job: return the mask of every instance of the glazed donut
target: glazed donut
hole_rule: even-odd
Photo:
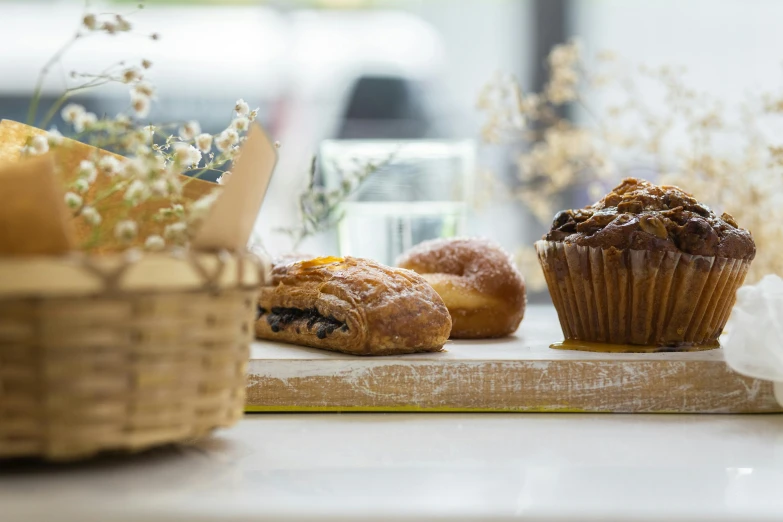
[[[515,333],[524,315],[526,296],[524,280],[506,251],[494,242],[478,238],[432,239],[419,244],[400,257],[397,262],[399,267],[413,270],[422,276],[442,298],[452,318],[451,338],[473,339],[501,337]]]

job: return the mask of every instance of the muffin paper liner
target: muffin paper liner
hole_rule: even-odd
[[[588,247],[549,241],[537,241],[536,248],[552,299],[558,314],[565,339],[602,343],[676,347],[680,349],[707,344],[716,344],[733,306],[737,289],[742,285],[750,264],[750,260],[695,255],[673,252]]]

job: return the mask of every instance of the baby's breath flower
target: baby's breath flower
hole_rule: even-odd
[[[239,146],[234,146],[229,149],[223,152],[223,154],[227,159],[232,160],[237,158],[240,149]]]
[[[123,113],[119,113],[115,118],[115,123],[122,127],[129,126],[131,122],[130,118],[127,114]]]
[[[90,13],[91,14],[86,14],[83,18],[83,25],[89,29],[91,30],[95,30],[97,26],[97,19],[95,15]]]
[[[239,116],[234,119],[231,123],[231,127],[235,130],[239,132],[243,132],[247,130],[249,125],[249,121],[247,117]]]
[[[86,206],[82,208],[81,213],[82,216],[86,222],[93,226],[97,226],[101,223],[102,219],[101,215],[97,211],[96,209],[90,206]]]
[[[49,144],[47,136],[43,135],[39,135],[33,137],[30,142],[29,153],[33,155],[40,155],[48,152],[49,148]]]
[[[131,98],[131,105],[137,117],[144,118],[148,116],[151,104],[149,96],[139,95],[138,94],[134,95],[132,91]]]
[[[47,134],[47,139],[49,147],[54,147],[63,144],[63,136],[55,127],[51,127]]]
[[[161,178],[156,180],[151,183],[149,187],[152,194],[156,196],[163,197],[167,196],[169,193],[169,185],[166,179]]]
[[[228,181],[232,174],[231,171],[224,171],[221,176],[217,178],[217,183],[222,185],[228,182]]]
[[[122,76],[122,81],[125,83],[131,83],[135,81],[141,80],[142,76],[141,70],[136,67],[129,67],[123,71]]]
[[[249,106],[243,99],[239,99],[236,103],[234,109],[237,114],[241,116],[247,116],[249,112]]]
[[[89,190],[90,182],[85,178],[78,178],[73,184],[74,189],[79,193],[85,193]]]
[[[102,23],[101,28],[103,30],[109,34],[113,34],[112,35],[116,33],[118,29],[117,25],[111,22],[107,21],[106,21]]]
[[[149,191],[148,186],[142,181],[138,179],[133,180],[126,190],[124,195],[124,199],[129,202],[135,202],[147,199]]]
[[[64,121],[68,123],[74,124],[81,115],[85,113],[85,109],[82,105],[71,103],[62,108],[61,115]]]
[[[248,117],[251,122],[256,120],[259,110],[259,108],[258,108],[251,110],[248,116]]]
[[[90,112],[83,112],[77,116],[74,122],[73,121],[74,129],[78,132],[82,132],[91,128],[97,121],[97,117],[94,113]]]
[[[67,192],[64,196],[64,200],[67,207],[72,210],[77,210],[83,205],[83,201],[82,197],[77,194],[73,192]]]
[[[144,247],[148,250],[153,251],[162,251],[165,247],[165,242],[164,238],[159,235],[151,235],[146,238]]]
[[[150,98],[154,98],[155,94],[155,87],[150,83],[146,81],[140,81],[134,85],[131,92],[137,95],[144,96]]]
[[[124,31],[126,32],[131,30],[132,26],[130,22],[121,15],[118,14],[115,16],[117,29],[120,31]]]
[[[114,232],[115,237],[123,241],[130,241],[137,235],[138,231],[138,226],[134,221],[130,220],[124,220],[118,222],[115,227]]]
[[[167,225],[164,229],[164,237],[170,241],[176,244],[184,244],[187,240],[187,224],[183,222],[177,222]]]
[[[113,176],[120,173],[122,166],[119,160],[113,156],[109,155],[104,155],[98,162],[98,166],[101,171],[108,176]]]
[[[201,152],[194,147],[186,143],[175,143],[173,146],[176,158],[180,165],[188,166],[197,165],[201,159]]]
[[[191,140],[195,137],[201,133],[201,129],[200,124],[196,121],[190,121],[182,125],[179,129],[179,135],[181,139],[186,140]]]
[[[149,169],[145,161],[142,158],[136,157],[125,162],[123,171],[120,173],[123,178],[140,178],[145,176]]]
[[[202,133],[197,136],[195,140],[196,146],[201,152],[206,153],[211,150],[213,138],[210,134]]]
[[[192,222],[197,222],[202,220],[207,217],[209,211],[219,195],[219,192],[215,191],[200,198],[193,203],[190,207],[189,220]]]
[[[146,69],[147,69],[151,68],[152,64],[152,62],[151,61],[147,59],[143,59],[141,63],[143,68]]]
[[[82,160],[79,165],[77,171],[78,177],[86,179],[91,185],[95,180],[97,176],[97,170],[95,165],[92,161],[86,160]]]
[[[216,137],[215,142],[216,147],[222,152],[226,152],[238,141],[239,137],[237,132],[234,129],[230,128],[223,131]]]
[[[98,172],[95,167],[95,163],[89,160],[82,160],[76,170],[76,174],[78,177],[86,179],[88,183],[94,183],[97,176],[98,178]]]

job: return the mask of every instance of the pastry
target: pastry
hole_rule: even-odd
[[[431,285],[444,301],[452,319],[451,338],[490,338],[506,336],[516,331],[524,315],[526,301],[525,282],[510,257],[500,246],[486,239],[468,238],[431,240],[419,244],[402,256],[397,262],[398,266],[418,272]]]
[[[272,271],[272,285],[263,288],[259,300],[259,317],[256,323],[256,335],[261,338],[360,355],[384,355],[439,351],[448,338],[451,322],[448,312],[440,297],[421,277],[411,271],[388,267],[367,259],[325,257],[305,261],[275,265]]]
[[[755,245],[749,232],[740,228],[729,214],[719,216],[681,189],[671,186],[658,186],[643,180],[628,178],[597,203],[584,209],[562,211],[555,216],[551,229],[536,246],[543,271],[567,341],[604,343],[628,345],[623,351],[651,351],[643,347],[655,347],[659,350],[705,349],[715,347],[735,300],[736,289],[741,286],[755,253]]]

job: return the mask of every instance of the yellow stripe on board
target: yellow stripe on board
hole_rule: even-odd
[[[286,412],[398,412],[406,413],[421,412],[439,413],[443,412],[466,413],[543,413],[588,413],[587,410],[575,408],[540,408],[518,409],[483,408],[426,407],[412,405],[390,406],[263,406],[245,405],[245,413]]]

